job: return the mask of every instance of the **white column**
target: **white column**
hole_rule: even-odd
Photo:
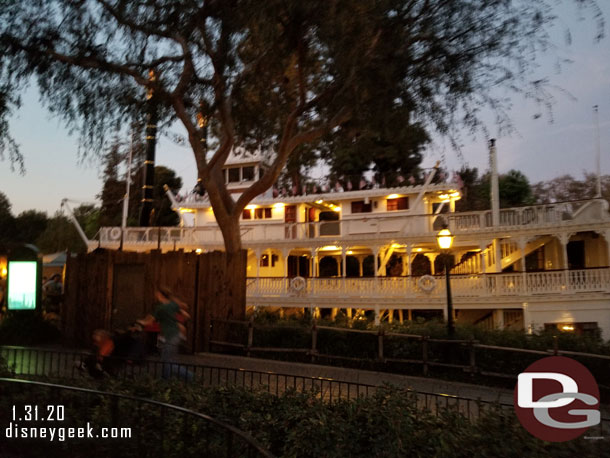
[[[407,256],[407,275],[411,276],[412,274],[412,246],[410,245],[408,246],[407,247],[407,252],[406,250]]]
[[[500,239],[494,239],[493,244],[495,263],[495,272],[497,273],[501,273],[502,271],[502,260],[501,243]]]
[[[499,329],[504,329],[504,311],[501,309],[497,309],[493,311],[493,320],[494,328]]]
[[[343,247],[341,249],[342,268],[342,277],[345,278],[346,276],[346,249],[347,248]]]
[[[379,264],[379,260],[378,258],[380,250],[380,246],[374,246],[370,248],[372,248],[374,259],[374,277],[378,277]]]
[[[492,223],[494,227],[499,226],[499,183],[498,178],[497,153],[495,143],[495,139],[490,139],[489,144],[491,179],[491,196],[492,218]]]
[[[256,248],[254,251],[254,252],[256,259],[256,277],[259,278],[260,278],[260,260],[262,253],[262,252],[261,248]]]
[[[563,269],[569,269],[568,258],[567,245],[571,236],[571,234],[566,233],[562,233],[557,236],[561,244],[562,248],[562,263]]]
[[[527,292],[528,290],[527,281],[527,277],[526,254],[527,238],[521,237],[518,241],[520,251],[521,255],[521,261],[522,283],[522,292]]]
[[[606,266],[610,266],[610,229],[605,229],[602,234],[604,238],[606,245],[606,254],[607,252]]]
[[[430,261],[431,267],[431,274],[434,275],[435,275],[435,259],[438,257],[439,253],[425,253],[425,255],[428,259]]]
[[[359,277],[362,277],[363,275],[363,262],[365,258],[366,257],[362,255],[358,255],[357,258],[359,265]]]
[[[287,278],[288,276],[288,257],[291,250],[289,249],[284,248],[283,250],[282,248],[282,253],[284,261],[284,278]]]

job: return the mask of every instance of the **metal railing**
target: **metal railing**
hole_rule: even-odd
[[[117,378],[132,379],[143,376],[162,377],[165,367],[176,378],[196,384],[203,387],[236,386],[256,391],[265,391],[278,396],[290,390],[315,393],[320,398],[331,403],[342,398],[348,400],[371,395],[378,388],[373,385],[336,380],[331,378],[302,376],[268,371],[251,370],[181,362],[165,363],[153,358],[134,361],[124,358],[114,357],[111,364],[112,370],[107,375]],[[13,346],[0,346],[0,358],[5,361],[11,373],[21,377],[35,377],[42,376],[63,379],[73,379],[88,376],[88,371],[79,368],[92,356],[89,352]]]
[[[267,371],[261,371],[196,364],[174,363],[175,374],[183,374],[187,371],[193,375],[188,378],[189,382],[204,387],[239,387],[259,392],[265,392],[278,396],[290,391],[306,393],[330,403],[341,400],[351,400],[375,395],[380,388],[386,386],[344,381],[326,377],[313,377]],[[72,370],[69,366],[75,367],[74,361],[79,363],[90,355],[90,353],[51,349],[0,346],[0,357],[6,361],[15,376],[32,378],[37,376],[56,377],[63,379],[81,378],[84,374],[77,369]],[[400,387],[411,395],[416,410],[438,416],[449,410],[457,413],[472,421],[477,420],[483,412],[498,411],[512,415],[514,411],[513,403],[503,402],[499,399],[485,400],[478,398],[436,393]],[[129,364],[124,360],[120,360],[124,365],[112,376],[122,378],[135,379],[139,376],[146,375],[161,376],[163,362],[147,359],[134,364]],[[610,431],[610,417],[605,405],[600,424],[590,430],[590,435],[602,436]],[[460,368],[462,366],[445,364],[430,360],[422,362],[428,366]],[[523,354],[529,353],[541,356],[549,353],[532,350],[523,350]],[[479,347],[495,350],[512,350],[501,347],[479,345]],[[557,352],[571,356],[579,356],[578,352]]]
[[[211,456],[218,457],[260,457],[273,458],[272,454],[266,450],[251,437],[237,428],[204,414],[182,407],[141,397],[50,383],[6,378],[0,378],[0,418],[2,425],[19,428],[19,440],[6,440],[0,450],[7,456],[29,449],[28,445],[36,445],[36,456],[63,451],[69,456],[139,456],[163,457],[168,456],[193,457]],[[38,435],[42,429],[49,432],[52,427],[55,432],[55,441],[22,437],[23,429],[35,430]],[[69,428],[74,428],[77,433],[69,436]]]

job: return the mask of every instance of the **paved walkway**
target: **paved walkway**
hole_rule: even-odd
[[[513,404],[513,391],[507,389],[488,387],[480,385],[447,381],[436,379],[379,372],[323,365],[308,364],[211,353],[202,353],[194,355],[180,355],[180,362],[188,364],[201,364],[226,368],[235,368],[308,377],[321,377],[348,382],[365,384],[378,386],[384,383],[407,387],[417,391],[451,395],[489,401],[496,401]]]

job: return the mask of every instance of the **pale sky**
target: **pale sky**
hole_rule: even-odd
[[[571,4],[559,10],[560,20],[557,35],[558,54],[573,60],[572,64],[563,67],[561,73],[557,74],[553,65],[541,63],[540,75],[547,75],[553,84],[571,95],[566,95],[556,90],[552,124],[546,114],[534,119],[541,110],[519,98],[513,98],[513,109],[510,115],[518,132],[509,137],[497,136],[495,127],[491,121],[487,128],[497,139],[498,157],[500,174],[514,168],[522,171],[533,183],[569,173],[580,178],[583,171],[594,171],[596,145],[593,106],[599,105],[599,116],[602,174],[610,174],[610,38],[606,36],[601,42],[595,42],[596,27],[592,20],[576,21],[577,10]],[[24,105],[11,121],[11,132],[19,144],[25,159],[26,175],[11,172],[7,161],[0,162],[0,191],[6,194],[13,206],[13,215],[28,209],[44,210],[50,215],[59,209],[62,198],[66,197],[77,202],[94,202],[102,187],[99,161],[92,159],[78,162],[76,136],[70,136],[64,127],[41,107],[34,87],[24,96]],[[426,153],[423,166],[430,166],[437,160],[441,160],[449,171],[458,169],[464,164],[484,170],[488,168],[487,141],[482,137],[472,140],[465,135],[462,150],[463,159],[438,139]],[[192,153],[188,148],[176,146],[166,138],[161,138],[157,148],[157,165],[165,165],[175,170],[183,179],[186,189],[191,190],[196,181],[196,169]],[[606,35],[610,35],[610,0],[600,0],[600,4],[607,22]],[[569,47],[563,40],[563,28],[568,25],[572,33],[572,43]]]

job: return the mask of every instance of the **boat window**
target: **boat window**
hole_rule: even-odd
[[[253,181],[254,179],[254,166],[247,166],[242,168],[242,181]]]
[[[234,168],[229,168],[228,171],[228,182],[231,183],[239,182],[240,180],[240,168],[236,167]]]
[[[363,201],[354,201],[352,202],[351,203],[351,212],[352,214],[357,213],[361,213],[372,212],[372,206],[371,202],[367,203]]]
[[[408,201],[408,197],[398,197],[400,198],[388,199],[387,200],[387,211],[405,210],[409,208]]]

